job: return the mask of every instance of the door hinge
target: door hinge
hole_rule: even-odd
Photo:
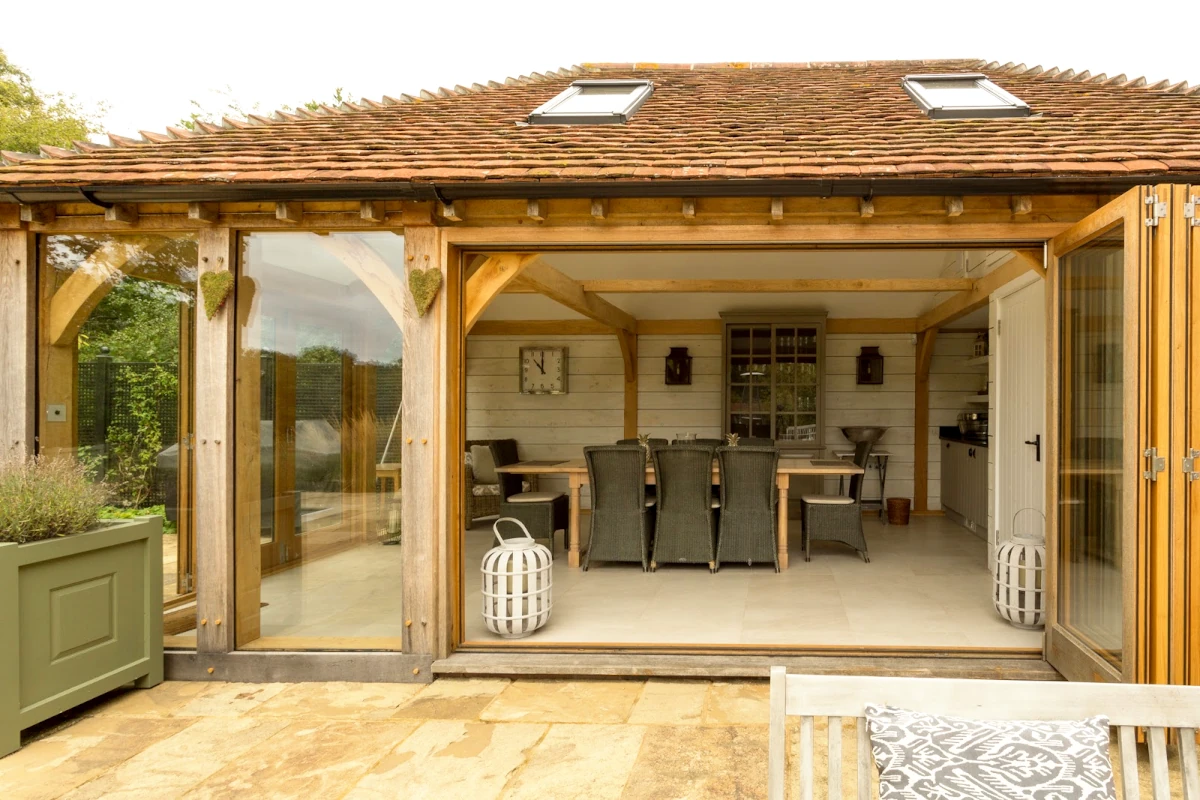
[[[1192,196],[1184,203],[1183,214],[1185,218],[1191,220],[1190,224],[1193,226],[1200,226],[1200,215],[1196,215],[1196,209],[1200,202],[1200,197]]]
[[[1182,459],[1182,470],[1190,481],[1200,480],[1200,471],[1197,471],[1197,459],[1200,458],[1200,450],[1194,449],[1189,449],[1188,455]]]
[[[1143,472],[1143,477],[1151,481],[1157,481],[1158,473],[1164,472],[1166,468],[1166,458],[1158,456],[1158,451],[1156,447],[1152,447],[1144,450],[1144,455],[1149,461],[1149,469]]]
[[[1167,216],[1167,203],[1158,201],[1158,195],[1148,195],[1145,200],[1146,205],[1151,207],[1150,214],[1145,220],[1146,227],[1155,227],[1159,225],[1159,220]]]

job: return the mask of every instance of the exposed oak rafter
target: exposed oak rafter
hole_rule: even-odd
[[[636,333],[637,323],[631,315],[593,293],[584,289],[581,284],[542,261],[535,261],[525,266],[521,274],[522,283],[532,287],[535,291],[588,318],[602,323],[615,331],[620,330]]]
[[[1036,251],[1013,251],[1014,257],[986,275],[974,281],[971,288],[958,294],[918,317],[917,327],[919,331],[942,327],[986,305],[991,295],[994,291],[1028,271],[1034,270],[1045,276],[1041,253]]]
[[[849,279],[827,279],[619,279],[583,280],[577,282],[585,292],[602,293],[800,293],[825,292],[930,292],[965,291],[974,288],[974,281],[967,278],[927,278]],[[522,281],[509,287],[510,292],[535,291]]]
[[[466,282],[464,302],[464,334],[470,333],[492,300],[510,284],[530,264],[538,259],[538,255],[506,254],[489,256],[471,275]]]

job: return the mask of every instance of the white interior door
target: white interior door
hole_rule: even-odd
[[[995,348],[997,394],[996,411],[992,429],[992,444],[996,449],[996,527],[999,534],[997,545],[1008,540],[1013,533],[1014,515],[1029,507],[1037,511],[1023,511],[1017,519],[1017,529],[1023,532],[1042,532],[1045,517],[1046,375],[1046,319],[1045,282],[1039,279],[999,299],[997,308],[998,336]]]

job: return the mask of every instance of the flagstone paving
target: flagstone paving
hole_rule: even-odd
[[[0,799],[17,800],[116,798],[420,798],[486,800],[490,798],[552,800],[762,798],[766,796],[767,682],[695,681],[442,679],[430,685],[341,683],[261,684],[168,682],[149,690],[120,690],[26,733],[24,748],[0,761]],[[851,793],[856,743],[851,720],[843,730],[844,786]],[[819,719],[816,738],[817,796],[824,796],[826,730]],[[789,760],[798,745],[798,727],[789,725]],[[1180,791],[1178,771],[1172,770],[1173,797]],[[1143,754],[1143,797],[1150,792]]]

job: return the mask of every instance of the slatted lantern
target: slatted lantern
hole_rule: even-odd
[[[1011,539],[997,549],[993,578],[993,599],[995,607],[1000,616],[1014,626],[1027,629],[1038,629],[1044,627],[1046,618],[1045,603],[1045,569],[1046,559],[1044,532],[1016,532],[1016,518],[1022,511],[1035,509],[1023,509],[1014,516],[1014,534]]]
[[[550,617],[552,601],[552,554],[548,548],[536,542],[522,522],[514,518],[505,517],[498,520],[492,528],[499,543],[485,554],[482,563],[482,610],[486,626],[491,632],[506,638],[521,638],[529,635],[546,624]],[[499,532],[500,523],[515,523],[524,532],[524,538],[505,539]]]

